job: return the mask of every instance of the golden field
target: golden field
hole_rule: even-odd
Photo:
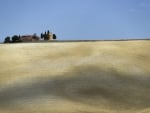
[[[134,40],[130,41],[108,41],[68,42],[38,43],[29,43],[7,44],[0,44],[0,113],[149,113],[150,111],[150,44],[150,40]]]

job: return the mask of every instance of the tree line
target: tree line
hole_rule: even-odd
[[[4,42],[5,43],[13,43],[20,42],[29,41],[33,41],[37,40],[35,41],[42,40],[56,40],[57,36],[56,38],[56,34],[52,34],[48,29],[47,33],[46,30],[43,34],[42,32],[40,37],[35,34],[37,33],[32,34],[34,35],[27,36],[23,35],[25,36],[15,35],[11,37],[9,36],[5,37]]]

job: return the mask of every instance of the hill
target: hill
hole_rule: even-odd
[[[150,40],[131,40],[129,41],[106,41],[68,42],[38,43],[28,43],[6,44],[0,44],[0,113],[149,113],[150,111],[150,74]]]

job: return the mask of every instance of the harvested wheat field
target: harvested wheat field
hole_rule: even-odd
[[[7,44],[0,44],[0,113],[149,113],[150,111],[150,40],[132,40],[130,41],[106,41],[68,42],[38,43],[29,43]]]

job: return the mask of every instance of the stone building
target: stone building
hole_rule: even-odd
[[[24,42],[37,41],[40,39],[38,36],[34,35],[24,35],[20,37],[20,40]]]

